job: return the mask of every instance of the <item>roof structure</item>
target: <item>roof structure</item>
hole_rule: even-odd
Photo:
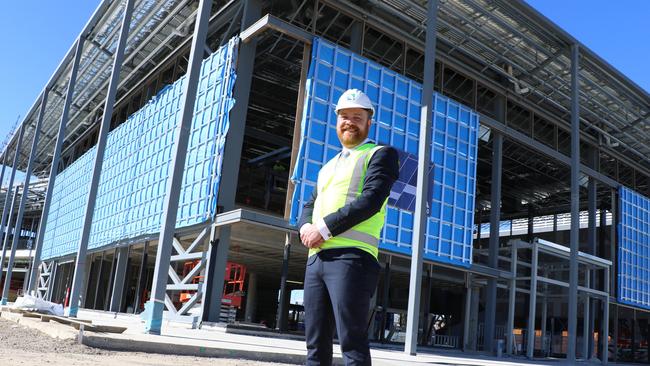
[[[437,58],[489,88],[507,94],[509,103],[519,104],[533,111],[534,117],[565,127],[565,133],[560,138],[570,139],[570,49],[574,44],[580,47],[580,117],[583,142],[604,148],[611,156],[650,176],[650,95],[644,90],[589,49],[523,1],[489,0],[441,0],[438,15],[438,33]],[[118,93],[118,103],[174,50],[186,43],[194,20],[196,2],[187,0],[137,1]],[[103,0],[80,35],[86,40],[65,139],[64,151],[89,132],[101,115],[122,11],[121,1]],[[392,45],[378,39],[368,47],[368,52],[385,64],[403,63],[403,72],[412,77],[421,76],[422,58],[416,55],[409,59],[408,49],[423,50],[426,14],[425,1],[407,0],[360,0],[356,1],[322,0],[320,11],[334,8],[342,14],[365,14],[365,23],[394,36]],[[35,156],[34,174],[39,177],[47,176],[74,54],[74,44],[45,87],[50,90],[43,127],[42,139]],[[38,97],[23,122],[26,126],[25,141],[31,140],[39,107]],[[329,29],[342,25],[339,15],[330,17],[320,14],[318,29]],[[30,143],[23,143],[18,168],[24,170],[27,164]],[[233,17],[241,2],[232,0],[220,7],[216,12],[231,12]],[[18,133],[14,133],[6,142],[0,159],[15,148]],[[463,102],[463,83],[458,89],[450,92]],[[303,13],[309,0],[303,0],[295,7]],[[286,19],[301,26],[301,17],[294,16]],[[368,29],[366,43],[376,36]],[[348,33],[350,25],[340,30],[342,35]]]

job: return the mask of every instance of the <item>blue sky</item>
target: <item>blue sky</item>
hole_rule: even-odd
[[[2,47],[0,89],[0,143],[9,134],[18,117],[23,118],[95,9],[100,1],[82,0],[48,1],[22,0],[4,2],[0,14],[0,43]],[[650,90],[650,72],[646,69],[650,59],[650,28],[647,24],[650,11],[650,0],[526,0],[529,4],[567,31],[646,90]]]

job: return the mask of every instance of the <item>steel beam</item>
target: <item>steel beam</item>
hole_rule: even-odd
[[[33,263],[31,271],[30,282],[28,286],[28,292],[34,292],[37,279],[37,272],[40,265],[44,234],[51,204],[53,188],[58,172],[58,168],[61,155],[61,151],[66,132],[66,128],[70,106],[72,102],[81,55],[83,51],[84,37],[79,37],[76,42],[75,53],[65,99],[59,125],[58,133],[53,155],[43,209],[36,238],[35,251]]]
[[[490,220],[490,230],[489,247],[488,266],[492,268],[498,268],[499,235],[500,217],[502,170],[503,144],[503,134],[493,131],[493,148],[491,178],[491,197]],[[488,281],[486,292],[486,306],[485,317],[484,340],[484,350],[488,352],[493,352],[493,345],[496,313],[497,283],[496,279],[491,278]],[[500,100],[501,110],[505,111],[505,100]]]
[[[12,165],[12,169],[5,199],[4,209],[2,215],[2,221],[0,225],[0,238],[2,232],[6,232],[3,240],[2,255],[0,259],[0,277],[2,279],[4,262],[8,243],[8,239],[11,233],[11,220],[13,216],[13,210],[15,205],[15,201],[18,191],[16,186],[16,192],[14,193],[13,200],[10,200],[11,195],[18,163],[23,136],[24,136],[25,124],[22,124],[19,130],[19,135],[14,156],[14,160]],[[11,206],[9,206],[9,202],[11,202]]]
[[[414,356],[417,352],[417,345],[419,324],[423,254],[426,239],[428,196],[430,155],[432,138],[431,131],[433,109],[432,107],[433,99],[435,64],[436,31],[438,4],[438,0],[429,0],[427,11],[424,69],[424,80],[422,89],[421,102],[420,130],[418,152],[417,192],[416,196],[415,219],[413,235],[407,318],[407,325],[404,352]]]
[[[64,313],[71,317],[76,317],[82,290],[82,282],[85,277],[87,249],[89,240],[97,194],[108,136],[118,84],[132,17],[135,0],[125,0],[123,15],[118,43],[116,51],[107,94],[105,101],[104,110],[98,140],[86,204],[83,224],[81,230],[72,285],[70,292],[70,304]]]
[[[17,247],[18,247],[26,201],[28,196],[30,179],[32,173],[34,158],[39,141],[41,128],[45,109],[47,102],[48,93],[46,89],[41,96],[41,103],[37,120],[34,132],[33,139],[23,185],[23,190],[15,225],[16,229],[13,238],[12,246],[8,264],[7,265],[7,272],[1,299],[0,304],[6,305],[8,301],[9,290]],[[0,273],[2,273],[2,266],[0,263]],[[4,261],[4,249],[2,261]]]
[[[571,102],[571,124],[572,128],[571,139],[571,215],[570,248],[570,262],[568,318],[568,335],[567,358],[567,362],[575,362],[576,358],[577,314],[578,261],[579,239],[579,201],[580,197],[579,193],[580,151],[580,131],[579,108],[579,72],[578,68],[579,60],[579,47],[576,43],[571,46],[571,91],[572,95]]]
[[[189,138],[200,73],[212,4],[212,1],[200,0],[194,30],[186,80],[180,108],[180,119],[176,128],[175,137],[172,153],[172,161],[169,170],[169,175],[165,197],[163,218],[161,224],[154,274],[152,293],[150,302],[152,305],[147,317],[145,325],[145,332],[151,334],[160,334],[168,280],[169,267],[179,202],[181,186],[186,158]]]
[[[237,77],[233,92],[234,98],[237,102],[230,112],[230,126],[227,140],[224,147],[222,172],[224,172],[220,181],[217,206],[222,207],[226,213],[234,209],[237,188],[239,168],[246,124],[249,97],[256,51],[257,41],[254,37],[240,45],[236,71]],[[208,267],[211,269],[204,285],[206,295],[206,301],[203,305],[202,321],[215,322],[219,320],[219,309],[221,302],[225,269],[230,243],[231,227],[225,226],[219,230],[219,239],[211,245]],[[242,17],[240,36],[256,24],[261,15],[262,5],[259,0],[247,0]]]

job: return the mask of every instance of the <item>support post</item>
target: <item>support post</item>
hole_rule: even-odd
[[[390,284],[390,255],[384,265],[383,291],[382,304],[381,327],[379,337],[380,342],[385,342],[385,331],[387,319],[387,313],[388,305],[390,300],[389,296]]]
[[[472,279],[471,280],[472,274],[466,271],[465,276],[465,296],[464,311],[463,334],[463,345],[462,350],[465,352],[469,351],[469,334],[470,330],[471,304],[472,289],[471,285]]]
[[[256,273],[250,272],[248,276],[248,285],[246,293],[246,297],[245,314],[244,318],[246,322],[253,323],[256,317],[257,303],[257,277]]]
[[[240,163],[248,109],[248,104],[257,44],[256,38],[240,45],[236,71],[237,77],[233,92],[234,98],[237,102],[230,112],[230,127],[224,149],[222,169],[223,173],[219,186],[217,207],[222,207],[226,212],[234,209]],[[218,322],[223,288],[225,268],[229,251],[231,230],[230,226],[225,226],[219,229],[218,241],[211,246],[208,265],[210,269],[204,285],[206,296],[206,301],[203,305],[202,321]],[[261,17],[262,6],[259,0],[246,0],[241,23],[241,32],[251,25]]]
[[[2,255],[0,259],[0,279],[3,275],[3,269],[9,237],[11,233],[11,220],[13,216],[13,211],[18,191],[18,186],[12,200],[10,199],[14,182],[23,136],[24,134],[25,124],[22,124],[19,131],[18,141],[17,141],[15,154],[6,195],[0,228],[0,234],[4,231],[5,233],[2,250]],[[9,205],[11,201],[11,207]]]
[[[603,340],[601,346],[602,347],[601,356],[602,360],[601,361],[604,366],[608,363],[609,329],[609,294],[603,299],[603,312],[602,329],[602,333],[599,338]],[[605,286],[604,291],[608,294],[610,290],[609,273],[610,272],[609,268],[605,268],[604,282]],[[614,337],[614,344],[617,344],[617,339]],[[619,319],[616,317],[616,321]]]
[[[9,219],[7,224],[5,236],[3,242],[2,251],[2,255],[0,258],[0,281],[3,277],[4,271],[3,264],[4,266],[4,261],[6,257],[6,252],[9,241],[12,234],[12,230],[14,230],[14,236],[15,234],[15,222],[12,227],[13,210],[16,205],[17,200],[18,196],[18,185],[14,194],[11,200],[11,205],[9,213]],[[6,197],[6,200],[9,200],[9,197]]]
[[[570,253],[569,295],[568,310],[568,337],[567,360],[570,364],[576,361],[577,311],[578,264],[579,234],[579,193],[580,144],[579,100],[579,84],[578,80],[579,74],[578,68],[579,58],[579,47],[576,43],[571,46],[571,160],[571,210]]]
[[[593,337],[590,331],[590,318],[591,320],[590,311],[590,305],[591,299],[588,292],[584,292],[583,315],[583,350],[582,355],[584,360],[587,361],[589,358],[589,347],[592,342],[588,340]],[[587,288],[591,287],[590,286],[590,271],[587,269],[585,279]]]
[[[593,177],[589,177],[588,184],[588,211],[589,215],[588,222],[588,241],[589,249],[588,253],[596,256],[600,254],[597,249],[598,245],[597,216],[597,182]],[[597,303],[597,298],[590,298],[588,306],[589,310],[588,322],[589,320],[587,352],[584,357],[587,360],[591,359],[594,348],[594,338]],[[590,167],[598,170],[598,150],[595,148],[590,148]],[[594,286],[596,283],[596,271],[591,271],[589,279]]]
[[[124,290],[125,280],[128,267],[129,247],[121,247],[117,249],[117,259],[115,273],[114,277],[109,311],[114,312],[120,312]]]
[[[78,309],[83,285],[82,282],[85,277],[87,249],[92,223],[104,157],[106,144],[107,142],[119,79],[134,6],[135,0],[125,0],[124,10],[118,43],[108,88],[98,140],[86,204],[84,215],[84,219],[79,240],[72,286],[70,294],[70,305],[66,310],[66,315],[73,317],[77,316]]]
[[[100,262],[100,264],[96,283],[92,308],[95,309],[97,308],[97,302],[99,291],[100,285],[102,282],[102,278],[103,270],[105,255],[106,251],[103,251],[101,255]]]
[[[530,297],[527,330],[527,341],[526,354],[529,359],[533,359],[535,340],[535,329],[536,307],[537,281],[538,261],[538,247],[536,242],[532,242],[532,253],[530,283]]]
[[[502,163],[503,135],[493,130],[493,148],[491,178],[491,197],[490,220],[490,229],[488,266],[494,268],[498,268],[498,256],[500,228],[500,215],[502,171]],[[493,344],[495,328],[497,290],[497,280],[494,278],[490,278],[487,285],[486,292],[485,326],[484,331],[484,350],[488,352],[493,352],[494,345]],[[505,101],[502,99],[499,103],[502,110],[505,109]]]
[[[415,216],[410,274],[408,307],[407,314],[407,325],[404,352],[410,355],[416,354],[419,325],[423,251],[426,239],[429,175],[431,140],[432,111],[435,63],[436,31],[438,0],[430,0],[428,3],[425,48],[424,69],[424,80],[421,97],[420,136],[418,149],[417,196],[414,216]]]
[[[172,153],[172,158],[166,192],[156,258],[151,300],[152,305],[145,323],[145,332],[151,334],[160,334],[168,280],[172,245],[176,223],[181,186],[186,158],[190,130],[198,87],[201,65],[208,28],[209,17],[211,12],[212,1],[200,0],[197,12],[197,19],[195,23],[187,75],[181,102],[180,115],[180,121],[176,127],[175,138]]]
[[[17,216],[15,225],[16,229],[13,238],[11,252],[9,258],[2,297],[0,304],[5,305],[7,304],[15,257],[16,252],[19,242],[26,201],[28,196],[30,179],[32,172],[34,156],[36,152],[37,145],[39,141],[41,128],[48,95],[47,89],[45,89],[41,96],[41,101],[32,143],[23,185],[23,190]],[[0,274],[1,270],[2,265],[0,263]],[[4,260],[4,250],[2,259]]]
[[[548,357],[547,345],[550,345],[550,340],[548,340],[548,343],[545,343],[547,330],[548,305],[547,284],[544,284],[544,290],[542,306],[541,325],[541,337],[542,335],[541,342],[542,350],[544,357]]]
[[[278,308],[276,329],[282,332],[287,331],[288,327],[287,317],[288,315],[287,283],[288,270],[291,245],[291,233],[286,233],[285,242],[283,253],[283,258],[281,272],[281,279],[279,301]]]
[[[516,242],[514,242],[511,251],[511,265],[510,269],[512,278],[510,279],[508,309],[508,316],[506,334],[507,339],[506,350],[506,354],[512,354],[517,350],[513,350],[514,340],[514,323],[516,304],[517,264],[518,266],[517,260],[518,248]]]
[[[139,304],[141,301],[141,297],[144,290],[146,279],[145,277],[146,275],[148,256],[148,246],[149,242],[145,241],[143,249],[143,252],[140,264],[140,269],[138,277],[138,282],[136,288],[136,293],[134,297],[133,312],[135,314],[137,314]]]
[[[43,241],[51,203],[54,184],[56,180],[63,142],[64,141],[70,106],[72,102],[81,55],[83,51],[84,37],[80,36],[76,42],[75,54],[62,112],[59,124],[57,139],[55,145],[44,202],[43,208],[36,238],[34,258],[28,287],[28,292],[34,292],[37,279],[37,271],[40,266]],[[40,290],[35,292],[40,295]]]

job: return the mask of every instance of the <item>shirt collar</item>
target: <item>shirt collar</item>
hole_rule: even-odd
[[[366,138],[363,142],[351,148],[343,147],[342,149],[342,153],[348,153],[365,144],[370,142],[372,141],[368,138]]]

